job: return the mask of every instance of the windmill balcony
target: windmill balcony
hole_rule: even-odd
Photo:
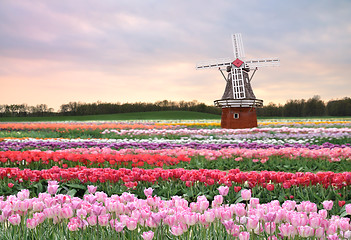
[[[248,108],[246,107],[253,108],[251,107],[255,108],[262,107],[263,105],[263,100],[259,99],[223,99],[214,101],[215,107],[228,108],[238,108],[236,107],[243,108]]]

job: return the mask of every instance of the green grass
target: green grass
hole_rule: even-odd
[[[154,111],[152,112],[147,112],[125,113],[115,114],[97,115],[75,116],[63,116],[41,117],[1,117],[0,122],[9,122],[40,121],[88,121],[107,120],[105,121],[114,120],[180,120],[203,119],[220,119],[222,116],[218,115],[206,113],[187,111]]]

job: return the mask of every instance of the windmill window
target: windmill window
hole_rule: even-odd
[[[239,119],[239,113],[234,113],[233,116],[234,119]]]

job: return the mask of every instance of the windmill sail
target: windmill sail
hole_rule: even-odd
[[[232,40],[234,55],[234,59],[239,58],[245,58],[245,54],[243,45],[242,38],[240,33],[237,33],[232,35]]]
[[[279,58],[268,58],[264,59],[259,59],[245,60],[245,66],[251,69],[255,69],[259,67],[263,67],[278,66],[280,65],[280,61]]]
[[[220,59],[216,59],[205,61],[200,62],[196,65],[196,69],[202,69],[215,68],[226,69],[226,67],[231,65],[232,60],[229,58],[222,58]]]

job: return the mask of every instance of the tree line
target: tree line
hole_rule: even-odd
[[[187,102],[185,101],[172,101],[164,100],[153,103],[135,102],[137,103],[107,103],[99,102],[93,103],[71,102],[61,105],[59,110],[55,112],[45,104],[41,104],[36,106],[29,106],[25,104],[0,105],[0,117],[14,117],[37,116],[70,116],[93,115],[105,114],[126,113],[137,112],[160,111],[192,111],[216,114],[221,115],[221,110],[213,106],[209,106],[203,103],[200,103],[196,100]]]
[[[283,105],[277,105],[273,103],[270,103],[262,108],[257,109],[257,115],[264,117],[300,117],[323,116],[351,116],[351,98],[346,97],[342,99],[336,100],[331,100],[326,103],[320,99],[321,98],[317,95],[307,100],[303,99],[299,100],[289,100]]]
[[[49,108],[46,104],[41,104],[34,106],[30,106],[26,104],[22,104],[0,105],[0,117],[14,117],[37,116],[68,116],[91,115],[123,113],[137,112],[160,111],[176,111],[192,111],[216,114],[221,115],[221,109],[213,106],[209,106],[203,103],[197,102],[196,100],[187,102],[185,101],[172,101],[164,100],[153,103],[145,103],[141,102],[131,103],[107,103],[99,102],[93,103],[71,102],[61,105],[59,110],[56,113],[53,108]],[[338,100],[331,100],[326,103],[321,100],[319,96],[315,96],[307,100],[303,99],[299,100],[288,100],[284,105],[271,103],[261,108],[257,108],[257,115],[264,117],[300,117],[323,116],[351,116],[351,98],[346,97]]]

